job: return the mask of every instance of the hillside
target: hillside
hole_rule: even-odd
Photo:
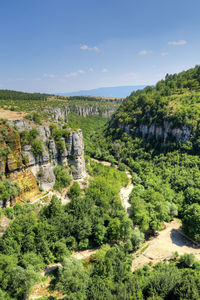
[[[98,97],[82,96],[71,97],[57,96],[45,94],[31,93],[26,93],[14,91],[6,90],[0,90],[0,108],[14,111],[23,112],[37,112],[44,115],[46,113],[51,113],[51,111],[57,108],[59,109],[63,109],[68,113],[74,113],[80,116],[86,117],[87,116],[101,116],[106,118],[110,118],[112,114],[116,111],[123,99],[119,98]]]
[[[132,172],[134,188],[130,198],[133,223],[140,228],[143,232],[161,229],[165,220],[166,222],[172,213],[173,216],[178,215],[183,221],[183,227],[186,233],[192,238],[200,242],[200,230],[199,226],[200,214],[200,204],[199,200],[200,190],[200,185],[199,178],[200,174],[199,143],[199,134],[200,112],[199,106],[200,100],[200,69],[198,65],[194,68],[174,75],[166,75],[166,79],[158,82],[154,88],[148,87],[140,91],[134,92],[121,104],[119,108],[110,121],[100,132],[93,136],[92,140],[95,145],[90,154],[100,159],[105,159],[118,164],[121,169],[128,165]],[[196,222],[196,227],[192,227],[192,222]]]
[[[135,137],[141,137],[153,140],[158,144],[175,143],[179,142],[184,143],[190,140],[193,144],[193,147],[198,147],[199,124],[200,116],[200,67],[196,66],[195,68],[177,74],[171,75],[167,74],[164,80],[158,82],[155,87],[147,87],[143,89],[132,93],[121,105],[113,117],[111,123],[111,127],[116,128],[120,128]]]
[[[0,265],[1,269],[0,284],[0,299],[20,299],[41,297],[39,299],[142,299],[199,299],[200,275],[199,249],[200,237],[200,164],[198,145],[198,135],[199,113],[198,105],[199,85],[199,66],[195,68],[177,75],[167,75],[166,80],[159,83],[153,88],[149,87],[133,93],[121,103],[111,99],[69,98],[52,96],[42,99],[28,101],[24,99],[0,100],[1,107],[0,114],[8,120],[0,120],[0,235]],[[102,109],[113,109],[114,104],[117,111],[105,119]]]

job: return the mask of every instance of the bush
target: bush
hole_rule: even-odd
[[[141,231],[140,233],[140,230],[136,228],[137,229],[134,229],[132,237],[132,242],[134,250],[140,249],[139,248],[142,244],[144,241],[144,235]]]
[[[44,150],[43,147],[42,141],[40,140],[35,140],[33,141],[31,146],[32,146],[31,150],[36,157],[41,156]]]
[[[54,172],[56,179],[56,181],[54,185],[54,189],[55,189],[61,192],[63,188],[68,187],[72,179],[67,170],[62,167],[63,166],[58,165],[54,168]]]
[[[123,163],[119,163],[118,168],[120,171],[125,171],[126,169],[126,165]]]
[[[79,197],[81,193],[81,189],[78,183],[76,182],[74,182],[70,189],[68,193],[68,196],[71,198],[75,198]]]
[[[200,205],[196,203],[195,203],[191,205],[186,209],[182,224],[183,224],[183,229],[187,235],[188,234],[192,239],[194,239],[199,242],[200,242]]]
[[[41,125],[42,124],[41,115],[37,114],[39,113],[34,112],[32,116],[32,120],[37,124]]]

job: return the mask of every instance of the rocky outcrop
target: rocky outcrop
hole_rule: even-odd
[[[59,108],[61,107],[57,108],[53,108],[52,111],[54,121],[59,122],[57,121],[62,121],[67,122],[67,115],[69,111],[69,108],[66,106],[62,106],[64,107]]]
[[[87,104],[88,105],[73,105],[65,106],[57,108],[45,109],[42,111],[47,113],[52,120],[53,117],[54,122],[58,122],[60,121],[67,122],[67,115],[71,112],[72,112],[80,116],[87,117],[87,116],[98,115],[102,116],[106,118],[110,118],[115,111],[117,110],[117,106],[107,107],[103,108],[99,106]],[[21,123],[23,124],[23,120]],[[21,127],[23,126],[22,124]]]
[[[160,140],[164,145],[168,139],[174,139],[183,143],[187,142],[190,138],[191,132],[192,134],[192,129],[184,125],[179,128],[174,128],[173,123],[166,120],[165,120],[162,125],[161,125],[154,123],[150,125],[142,124],[135,128],[133,125],[126,125],[122,123],[119,123],[118,126],[120,128],[129,134],[133,134],[133,136],[140,135],[144,138],[151,139],[149,138],[155,137],[156,139],[160,139]]]
[[[55,181],[54,169],[57,164],[64,165],[69,171],[75,179],[80,179],[84,177],[86,173],[85,169],[84,150],[84,144],[81,130],[75,131],[69,129],[69,135],[67,139],[63,137],[59,140],[65,148],[60,151],[55,140],[51,137],[51,131],[48,125],[42,126],[43,125],[37,126],[28,120],[16,120],[9,123],[16,129],[10,129],[10,134],[4,146],[9,146],[10,151],[5,160],[0,160],[0,170],[6,177],[18,182],[22,192],[25,193],[38,188],[37,183],[46,191],[54,187]],[[43,148],[43,153],[39,156],[35,156],[32,151],[32,146],[28,144],[24,145],[21,145],[20,136],[20,132],[31,129],[35,127],[39,134],[37,138],[42,142]],[[30,190],[28,188],[29,185]]]
[[[73,106],[69,106],[69,111],[77,114],[84,117],[94,115],[100,115],[106,118],[110,118],[112,114],[116,111],[117,107],[114,106],[110,108],[101,108],[100,106],[90,105],[78,106],[80,105],[75,105]]]
[[[70,133],[69,142],[70,143],[69,150],[70,156],[69,163],[74,166],[73,175],[74,179],[80,179],[84,177],[85,177],[86,173],[85,169],[84,150],[84,146],[82,132],[79,128],[78,132],[72,132]]]

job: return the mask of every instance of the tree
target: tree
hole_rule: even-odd
[[[69,197],[72,198],[76,197],[76,198],[80,196],[81,192],[81,189],[78,183],[79,182],[74,182],[69,191],[68,194]]]
[[[132,243],[134,250],[136,250],[141,246],[144,241],[144,234],[141,232],[140,231],[137,227],[136,229],[134,229],[132,236]]]
[[[66,294],[68,299],[87,299],[86,292],[87,287],[88,285],[89,277],[87,271],[83,269],[83,267],[82,263],[74,258],[65,258],[63,262],[61,267],[59,269],[58,275],[56,279],[57,283],[56,284],[56,289],[60,290]]]
[[[200,205],[196,203],[194,203],[185,210],[185,214],[182,222],[183,226],[183,229],[185,232],[187,234],[192,238],[199,242],[200,242]]]

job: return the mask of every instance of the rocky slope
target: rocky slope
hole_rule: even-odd
[[[66,137],[61,137],[59,142],[61,142],[64,148],[60,150],[56,141],[52,136],[52,133],[49,125],[41,125],[37,126],[29,120],[24,119],[20,120],[9,121],[10,127],[5,122],[1,122],[0,126],[1,132],[6,132],[4,135],[4,140],[1,146],[2,153],[6,154],[0,156],[0,170],[2,179],[6,178],[10,180],[18,183],[21,191],[20,198],[24,197],[28,193],[38,190],[39,186],[46,191],[53,188],[55,182],[54,167],[58,164],[65,166],[72,175],[74,179],[84,178],[85,174],[84,147],[83,138],[81,130],[76,131],[68,130],[70,134]],[[34,155],[31,144],[23,144],[19,134],[23,132],[28,132],[33,128],[37,130],[38,135],[37,140],[42,142],[43,152],[39,155]],[[7,206],[11,205],[13,203],[7,203]],[[3,203],[0,198],[2,207]]]

